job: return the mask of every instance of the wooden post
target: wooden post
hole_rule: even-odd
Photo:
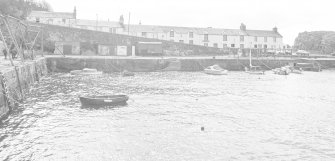
[[[41,31],[40,29],[41,35],[41,47],[42,57],[44,57],[44,27],[41,27]]]

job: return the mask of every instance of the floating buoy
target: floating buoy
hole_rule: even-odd
[[[201,131],[204,131],[206,129],[203,127],[201,127]]]

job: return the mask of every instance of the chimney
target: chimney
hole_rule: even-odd
[[[273,28],[273,32],[278,33],[278,29],[279,28],[275,27]]]
[[[77,13],[76,6],[74,6],[73,16],[75,20],[77,16]]]
[[[246,31],[246,25],[242,23],[241,22],[240,29],[241,30]]]

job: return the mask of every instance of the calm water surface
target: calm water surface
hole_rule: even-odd
[[[320,73],[306,72],[301,75],[278,76],[269,73],[262,76],[251,75],[241,72],[232,72],[226,76],[212,76],[197,72],[136,73],[136,77],[120,77],[118,73],[96,77],[92,76],[81,77],[77,76],[73,77],[67,74],[57,74],[46,77],[42,81],[31,88],[30,93],[24,104],[19,106],[8,118],[0,123],[0,160],[106,160],[129,161],[170,161],[241,160],[254,160],[258,161],[279,160],[305,160],[318,161],[335,160],[335,71],[324,71]],[[82,109],[77,96],[87,94],[122,94],[130,95],[130,99],[127,106],[113,108],[93,109]],[[200,131],[201,127],[205,127],[205,131]]]

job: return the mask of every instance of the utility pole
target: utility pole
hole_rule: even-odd
[[[130,11],[129,13],[128,26],[128,34],[129,36],[129,31],[130,19]]]

